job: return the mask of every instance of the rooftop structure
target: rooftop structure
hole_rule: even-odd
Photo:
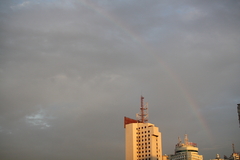
[[[178,138],[178,142],[175,147],[175,153],[174,155],[170,155],[169,158],[171,160],[203,160],[203,156],[198,154],[198,150],[197,145],[196,143],[190,142],[188,140],[187,134],[185,134],[185,137],[184,142],[183,144],[180,138]]]
[[[224,158],[222,159],[219,154],[216,154],[216,158],[214,159],[209,159],[212,160],[224,160]]]

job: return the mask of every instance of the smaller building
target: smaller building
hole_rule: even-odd
[[[221,158],[219,154],[217,154],[215,159],[209,159],[212,160],[225,160]]]
[[[232,144],[232,147],[233,151],[229,158],[228,158],[225,154],[223,159],[219,157],[221,156],[218,154],[217,154],[215,159],[209,159],[212,160],[240,160],[240,153],[237,153],[235,150],[234,144]]]
[[[240,160],[240,154],[238,153],[232,153],[232,154],[229,158],[229,160]]]
[[[235,148],[233,143],[232,146],[233,152],[228,159],[229,160],[240,160],[240,154],[235,151]]]
[[[185,135],[185,139],[183,144],[180,139],[181,138],[177,139],[180,141],[176,144],[175,149],[175,154],[171,155],[169,155],[168,159],[171,160],[203,160],[203,156],[198,154],[198,151],[197,144],[192,142],[189,142],[188,139],[187,135]]]
[[[162,156],[162,160],[170,160],[168,159],[169,157],[169,156],[165,154],[165,155]]]

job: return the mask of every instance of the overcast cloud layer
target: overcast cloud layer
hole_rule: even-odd
[[[141,94],[145,97],[145,101],[149,103],[149,121],[159,127],[162,133],[163,145],[163,154],[173,154],[178,135],[183,138],[185,133],[189,135],[189,140],[198,143],[199,153],[203,155],[205,159],[215,158],[217,152],[221,157],[225,155],[229,156],[232,152],[231,144],[235,142],[235,149],[240,152],[240,132],[237,113],[237,105],[240,101],[240,2],[223,0],[180,0],[162,1],[118,0],[114,1],[106,0],[8,0],[0,2],[0,102],[0,157],[4,160],[26,160],[30,159],[39,160],[47,159],[58,160],[94,159],[103,160],[109,159],[124,160],[124,136],[123,119],[124,115],[135,119],[135,114],[139,111]]]

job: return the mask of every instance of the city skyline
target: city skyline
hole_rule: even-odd
[[[217,154],[229,156],[232,152],[231,146],[234,142],[236,151],[240,151],[240,133],[237,106],[240,102],[240,44],[240,1],[213,0],[157,1],[118,0],[114,1],[101,0],[3,0],[0,3],[0,75],[1,79],[0,84],[0,152],[1,158],[9,160],[22,159],[31,159],[38,160],[47,159],[58,160],[95,159],[104,160],[109,159],[124,160],[124,139],[123,116],[134,117],[140,106],[139,98],[141,94],[149,104],[149,122],[160,128],[162,136],[162,154],[172,154],[178,137],[188,133],[189,138],[198,144],[199,152],[207,160],[215,158]]]

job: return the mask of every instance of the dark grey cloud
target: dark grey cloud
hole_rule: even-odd
[[[236,150],[240,149],[239,132],[237,116],[237,105],[240,100],[240,91],[239,84],[240,74],[239,19],[240,15],[239,2],[227,1],[173,1],[169,2],[155,1],[146,2],[134,1],[63,1],[1,1],[0,22],[0,74],[1,78],[0,89],[0,134],[1,140],[0,155],[5,159],[124,159],[124,139],[123,116],[133,117],[139,110],[141,93],[149,104],[150,122],[156,124],[162,132],[163,146],[163,154],[170,154],[174,152],[174,148],[178,136],[182,137],[187,132],[191,141],[198,143],[200,152],[206,159],[213,158],[218,153],[222,156],[231,154],[231,144],[235,142]]]

